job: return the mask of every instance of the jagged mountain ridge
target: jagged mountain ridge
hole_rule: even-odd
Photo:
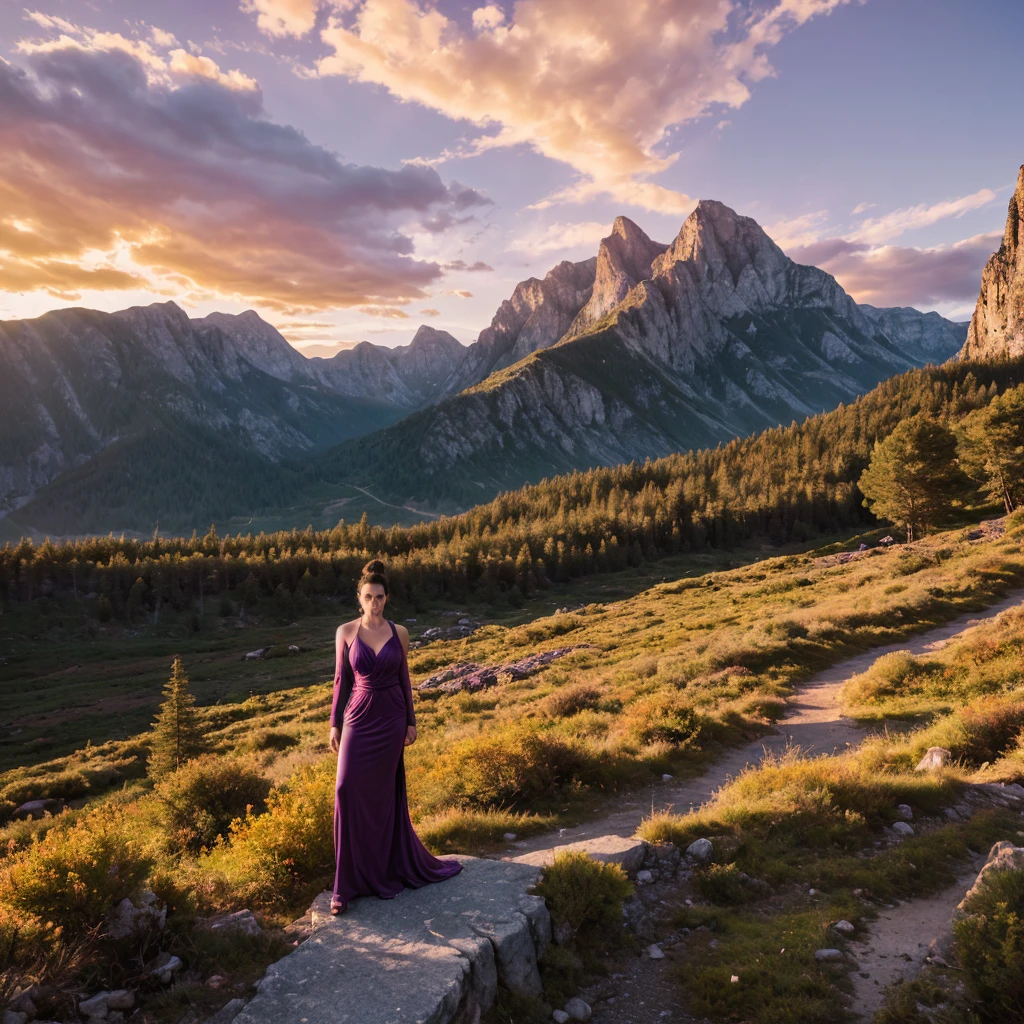
[[[402,412],[365,398],[344,398],[322,384],[306,359],[254,313],[216,314],[192,320],[173,301],[111,313],[76,308],[53,311],[35,319],[0,322],[0,512],[16,508],[61,474],[87,464],[100,453],[157,429],[180,435],[178,446],[196,444],[197,433],[223,448],[222,459],[275,461],[329,445],[367,429],[392,423]]]
[[[965,330],[933,315],[859,307],[825,271],[796,264],[751,220],[714,201],[701,201],[669,246],[651,241],[633,222],[619,217],[596,257],[594,283],[576,291],[582,301],[562,338],[388,428],[313,458],[324,478],[364,483],[392,500],[434,502],[438,507],[455,508],[552,473],[644,457],[716,442],[809,415],[854,398],[890,375],[954,355]],[[564,293],[555,322],[566,317]]]
[[[1024,164],[1020,168],[1014,193],[1010,198],[1003,240],[999,248],[988,261],[982,273],[980,292],[960,358],[985,360],[1016,357],[1024,353]]]

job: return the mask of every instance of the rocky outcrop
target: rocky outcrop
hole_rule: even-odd
[[[537,963],[551,937],[550,917],[542,899],[526,892],[539,877],[538,867],[460,856],[464,871],[445,882],[399,893],[393,900],[355,899],[342,916],[329,916],[330,891],[320,895],[311,909],[312,935],[292,953],[269,968],[251,1002],[234,1018],[237,1024],[326,1024],[347,1019],[365,1024],[384,1024],[399,1020],[431,1022],[437,1024],[475,1024],[495,1000],[499,980],[512,991],[522,996],[540,996],[541,986]]]
[[[969,326],[967,339],[958,358],[987,360],[1024,356],[1024,166],[1022,164],[1014,193],[1010,200],[1003,239],[999,248],[988,261],[982,273],[980,294]]]
[[[531,278],[518,284],[510,298],[502,303],[489,325],[468,350],[462,364],[443,385],[440,397],[453,395],[484,380],[494,371],[508,366],[535,352],[553,345],[566,334],[578,313],[590,299],[594,285],[597,260],[593,258],[579,263],[564,261],[552,269],[543,279]]]

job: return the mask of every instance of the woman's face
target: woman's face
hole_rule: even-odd
[[[382,614],[386,599],[384,588],[382,584],[367,583],[361,587],[358,595],[361,608],[367,616],[378,616]]]

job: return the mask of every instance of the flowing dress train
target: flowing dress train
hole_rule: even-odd
[[[405,887],[416,888],[451,877],[463,869],[460,862],[435,858],[422,844],[412,826],[408,809],[404,760],[404,742],[407,725],[416,725],[407,658],[393,622],[388,621],[393,634],[377,654],[357,634],[352,644],[344,643],[336,664],[331,724],[341,730],[337,767],[334,834],[336,858],[335,897],[346,902],[359,894],[392,898]]]

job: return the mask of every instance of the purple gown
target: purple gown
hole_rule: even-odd
[[[357,635],[352,645],[343,642],[335,673],[331,724],[341,730],[336,783],[334,830],[336,858],[335,897],[347,901],[360,894],[392,898],[405,887],[415,888],[451,877],[463,869],[455,860],[440,860],[429,853],[415,833],[408,812],[404,760],[404,742],[407,725],[416,725],[407,659],[393,622],[388,621],[393,634],[377,654]]]

